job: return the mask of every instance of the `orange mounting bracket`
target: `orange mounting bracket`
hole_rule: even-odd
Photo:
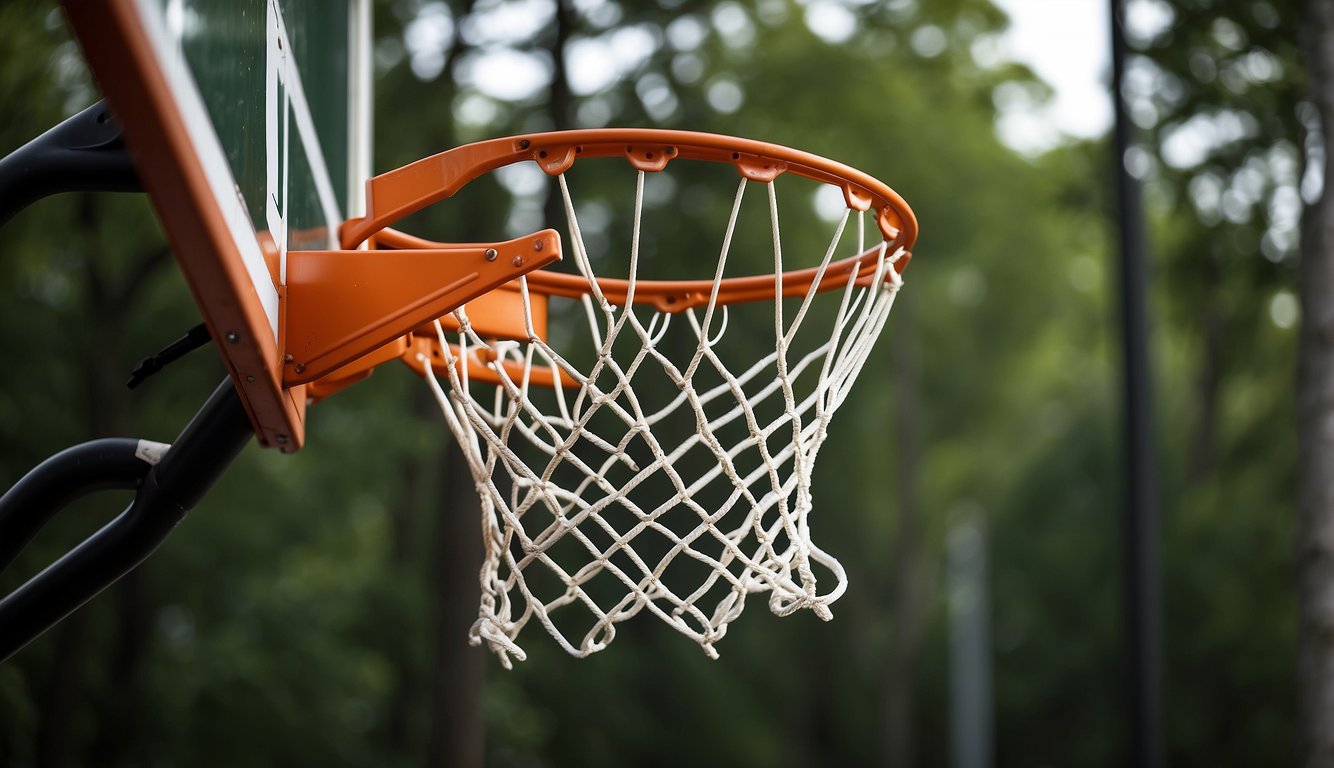
[[[281,290],[280,323],[284,354],[283,385],[289,387],[311,382],[334,372],[423,325],[512,280],[562,258],[558,232],[547,230],[503,243],[445,244],[430,249],[294,251],[287,253],[286,284]]]
[[[308,384],[304,388],[307,403],[314,404],[370,376],[379,365],[398,359],[407,353],[410,335],[399,338]]]
[[[568,389],[577,389],[580,383],[565,370],[544,365],[531,365],[526,371],[524,364],[515,360],[498,360],[487,350],[472,348],[465,355],[456,344],[449,343],[449,347],[461,374],[465,366],[469,379],[499,386],[507,380],[511,382],[523,382],[546,389],[554,388],[557,384]],[[426,377],[428,364],[438,370],[444,368],[446,364],[442,348],[436,335],[427,331],[409,335],[400,360],[420,375]],[[499,373],[498,368],[504,368],[504,377]]]

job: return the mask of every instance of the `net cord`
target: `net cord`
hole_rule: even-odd
[[[717,657],[713,645],[740,614],[747,594],[770,592],[769,609],[782,616],[807,607],[826,620],[832,616],[828,606],[846,589],[846,573],[838,561],[811,542],[808,515],[811,509],[810,468],[827,434],[828,425],[884,325],[902,279],[891,266],[903,252],[888,254],[886,243],[877,252],[873,288],[858,288],[855,269],[842,289],[830,339],[789,364],[789,352],[845,231],[851,211],[844,212],[811,286],[786,326],[781,299],[773,301],[775,349],[735,375],[714,350],[729,326],[727,306],[713,333],[719,290],[748,181],[738,183],[702,320],[695,308],[682,313],[698,344],[682,371],[657,346],[672,325],[670,314],[655,313],[646,327],[631,309],[638,274],[645,176],[637,172],[626,307],[612,307],[598,287],[565,175],[558,175],[575,267],[590,285],[581,302],[597,359],[585,375],[536,334],[526,278],[518,281],[529,342],[489,342],[475,333],[463,307],[455,312],[457,355],[437,321],[448,391],[427,364],[427,380],[450,429],[463,447],[482,505],[485,564],[480,575],[483,597],[471,640],[495,650],[504,666],[527,657],[514,638],[534,616],[567,652],[580,657],[601,649],[615,637],[615,625],[646,608]],[[630,383],[650,359],[681,392],[656,412],[645,413]],[[500,381],[486,407],[473,394],[467,364],[473,348],[490,350]],[[661,580],[666,570],[682,555],[707,564],[711,575],[684,596],[675,595]],[[556,367],[578,384],[572,400],[560,376],[555,377],[551,409],[538,408],[530,394],[533,365]],[[695,415],[695,432],[670,451],[654,437],[652,426],[687,408]],[[550,614],[575,602],[584,606],[595,621],[576,647],[555,624]],[[675,494],[649,511],[629,497],[640,484],[659,473],[669,478]],[[605,571],[626,587],[625,595],[604,611],[582,587]],[[540,565],[568,586],[562,595],[545,601],[532,594],[523,574]],[[717,464],[688,485],[672,465],[700,445],[717,459]],[[782,296],[783,264],[776,189],[772,181],[766,183],[773,242],[776,296]],[[572,573],[547,553],[551,546],[567,536],[578,542],[591,559]],[[651,530],[673,545],[652,565],[634,550],[633,540]],[[733,490],[714,510],[704,510],[691,496],[725,475]],[[595,415],[610,412],[627,430],[615,443],[590,428]],[[683,505],[700,521],[681,535],[660,522],[664,514]],[[613,356],[615,344],[628,326],[639,341],[638,351],[624,364]],[[631,511],[638,523],[618,532],[601,514],[614,506]],[[511,448],[512,441],[535,448],[547,459],[539,473]],[[755,407],[779,394],[784,414],[762,425]],[[717,432],[741,418],[748,436],[725,447]],[[723,580],[728,591],[709,614],[695,604]],[[837,586],[820,595],[812,562],[832,572]],[[743,475],[733,461],[751,449],[760,454],[760,466]],[[705,364],[723,382],[700,392],[693,381]],[[738,505],[749,509],[745,523],[725,531],[718,528]],[[574,449],[582,440],[606,455],[593,467]],[[635,474],[617,487],[603,477],[619,462]],[[815,367],[819,384],[799,399],[795,383]],[[636,440],[648,448],[652,460],[641,468],[627,453]],[[573,467],[582,480],[569,489],[554,481],[557,471]],[[718,416],[707,416],[709,405],[730,398],[733,405]],[[612,542],[601,548],[583,531],[586,524]],[[791,435],[771,452],[769,438],[786,427]],[[499,361],[519,361],[521,374],[516,382]],[[611,556],[622,553],[641,576],[626,572]],[[768,370],[776,375],[752,393],[745,390]],[[501,466],[510,480],[508,495],[494,481]],[[858,216],[858,253],[864,252],[865,222]],[[517,618],[512,592],[523,598]]]

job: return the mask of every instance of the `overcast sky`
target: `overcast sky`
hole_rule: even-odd
[[[1113,116],[1106,81],[1111,66],[1107,0],[992,0],[1011,17],[1012,23],[1002,43],[1002,55],[1027,64],[1055,90],[1055,97],[1047,107],[1040,109],[1025,109],[1020,101],[1003,120],[1000,126],[1002,138],[1016,148],[1032,151],[1048,147],[1059,141],[1061,134],[1085,137],[1099,135],[1109,128]]]
[[[1054,99],[1040,105],[1022,88],[999,89],[996,97],[1003,113],[997,127],[1003,141],[1021,151],[1039,152],[1057,145],[1064,136],[1089,137],[1103,134],[1111,124],[1111,104],[1105,83],[1109,65],[1108,0],[992,0],[1011,17],[1011,27],[1000,39],[984,38],[972,49],[980,64],[993,65],[1007,59],[1027,63],[1054,91]],[[513,0],[475,16],[472,32],[476,43],[491,45],[484,55],[469,58],[459,76],[493,99],[512,100],[527,98],[543,86],[551,71],[542,59],[511,48],[509,44],[529,38],[550,7],[550,0]],[[652,48],[653,38],[640,27],[630,26],[600,36],[576,41],[569,50],[571,85],[578,96],[597,93],[641,64]],[[407,28],[405,37],[414,72],[427,81],[439,75],[444,63],[443,51],[455,30],[452,19],[443,5],[428,4]],[[710,21],[732,40],[754,40],[754,23],[739,6],[723,2],[707,17],[689,16],[678,19],[666,28],[668,42],[684,50],[700,43]],[[841,3],[810,0],[804,20],[815,32],[833,44],[847,40],[856,30],[856,17]],[[1129,21],[1152,27],[1162,15],[1160,0],[1129,0]],[[936,55],[947,41],[938,29],[921,29],[912,38],[914,48],[924,55]],[[711,105],[726,114],[742,106],[743,93],[723,93],[717,83],[708,94]],[[675,102],[659,100],[645,105],[669,115]],[[483,108],[474,121],[484,125],[492,115]],[[485,108],[484,99],[472,99],[471,107]],[[463,118],[471,114],[466,103]]]

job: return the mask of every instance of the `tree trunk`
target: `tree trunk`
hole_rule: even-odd
[[[88,651],[88,606],[63,619],[57,630],[54,664],[51,675],[38,701],[40,717],[36,733],[35,764],[38,768],[63,768],[77,764],[74,758],[77,746],[73,736]]]
[[[116,641],[110,650],[106,684],[98,724],[99,732],[93,748],[88,754],[89,761],[104,766],[140,765],[145,756],[143,737],[144,689],[142,683],[151,638],[154,606],[141,565],[121,578],[114,588]]]
[[[429,554],[432,582],[427,592],[435,603],[434,654],[430,680],[430,716],[425,765],[429,768],[444,765],[478,768],[484,763],[485,743],[481,704],[486,659],[485,653],[468,645],[468,634],[478,612],[478,577],[482,563],[480,508],[466,460],[453,438],[448,438],[443,465],[438,460],[427,471],[443,471],[437,499],[429,507],[437,518]],[[449,83],[456,83],[458,63],[469,48],[461,36],[456,36],[447,54],[445,68]],[[475,241],[486,237],[475,230],[480,219],[474,215],[465,226],[464,237]],[[472,13],[477,0],[465,0],[457,17],[461,22]],[[451,126],[448,132],[449,145],[457,143]],[[434,403],[424,409],[434,411]]]
[[[113,280],[112,274],[119,272],[98,260],[96,245],[102,233],[103,205],[95,195],[87,194],[80,197],[79,216],[84,246],[88,251],[85,272],[88,289],[87,309],[92,319],[83,356],[92,370],[87,379],[88,419],[91,435],[116,436],[132,433],[128,418],[131,400],[125,381],[127,370],[123,343],[128,316],[135,308],[135,294],[154,271],[169,262],[169,253],[162,248],[140,253],[125,275]],[[107,600],[115,605],[114,634],[107,646],[107,681],[98,706],[98,729],[87,759],[105,766],[139,764],[144,758],[143,730],[144,692],[141,682],[151,642],[154,607],[144,563],[129,572],[107,591]]]
[[[485,652],[468,646],[468,633],[477,616],[478,575],[482,562],[480,504],[473,490],[473,479],[460,449],[451,441],[447,450],[433,557],[435,587],[432,591],[437,607],[435,664],[432,675],[432,713],[426,765],[431,768],[444,765],[466,768],[481,768],[484,754],[484,731],[480,703],[484,672]]]
[[[389,567],[395,579],[405,579],[412,575],[413,545],[419,519],[428,519],[425,511],[433,508],[434,489],[428,481],[428,472],[438,466],[438,456],[425,457],[414,455],[404,460],[400,477],[402,502],[391,506],[390,517]],[[421,730],[412,726],[419,720],[413,716],[414,710],[424,698],[418,695],[423,689],[419,667],[411,651],[411,644],[405,641],[397,631],[392,630],[384,636],[385,648],[395,666],[393,691],[387,705],[390,744],[396,753],[415,754],[421,742],[418,736]],[[421,387],[412,399],[414,416],[425,419],[430,414],[420,405],[426,393]],[[434,604],[430,591],[424,591],[426,597],[421,609],[430,611]]]
[[[893,632],[883,688],[881,766],[897,768],[909,768],[915,764],[913,689],[920,648],[923,606],[922,559],[919,485],[921,441],[918,351],[911,302],[907,295],[901,294],[896,300],[892,355],[895,412],[897,524],[891,558],[893,571],[891,589]]]
[[[1319,115],[1323,146],[1322,193],[1304,210],[1300,283],[1302,314],[1297,392],[1298,447],[1299,451],[1296,559],[1300,616],[1298,655],[1300,754],[1304,766],[1334,766],[1334,303],[1329,290],[1334,281],[1334,162],[1334,6],[1326,0],[1306,0],[1304,7],[1307,59],[1312,101]]]
[[[1197,398],[1198,408],[1191,438],[1188,458],[1187,481],[1194,486],[1202,485],[1214,476],[1217,460],[1217,439],[1220,396],[1226,338],[1223,313],[1225,299],[1223,295],[1221,257],[1216,248],[1212,248],[1204,257],[1205,296],[1203,306],[1202,350],[1197,383]]]
[[[553,130],[565,130],[572,126],[573,100],[568,81],[564,55],[574,25],[573,10],[569,0],[557,0],[555,12],[554,37],[552,41],[551,54],[553,65],[552,77],[548,92],[547,113]],[[555,226],[566,220],[563,200],[555,184],[548,185],[549,193],[544,205],[544,215],[547,226]]]

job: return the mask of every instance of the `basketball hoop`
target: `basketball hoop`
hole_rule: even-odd
[[[597,130],[537,134],[464,145],[373,179],[367,184],[367,217],[344,226],[344,248],[369,240],[378,249],[427,249],[442,245],[384,228],[388,223],[457,192],[480,174],[530,160],[558,184],[573,272],[532,271],[415,332],[402,342],[401,356],[425,377],[469,464],[481,500],[485,551],[480,612],[470,639],[495,651],[505,666],[526,656],[516,639],[530,620],[541,624],[568,653],[582,657],[607,647],[621,622],[646,610],[700,644],[709,657],[752,593],[768,593],[769,609],[780,616],[807,608],[825,620],[847,584],[843,567],[811,541],[812,469],[834,413],[843,402],[885,324],[916,237],[916,220],[906,203],[884,184],[852,168],[785,147],[730,137],[660,130]],[[644,246],[651,238],[645,215],[645,180],[680,161],[731,164],[740,174],[707,280],[653,280],[645,276]],[[622,158],[633,181],[632,226],[619,277],[598,276],[566,172],[592,158]],[[792,177],[839,189],[845,208],[821,250],[794,254],[781,246],[778,187]],[[757,184],[768,200],[757,226],[767,232],[773,275],[729,276],[743,221],[743,203]]]

